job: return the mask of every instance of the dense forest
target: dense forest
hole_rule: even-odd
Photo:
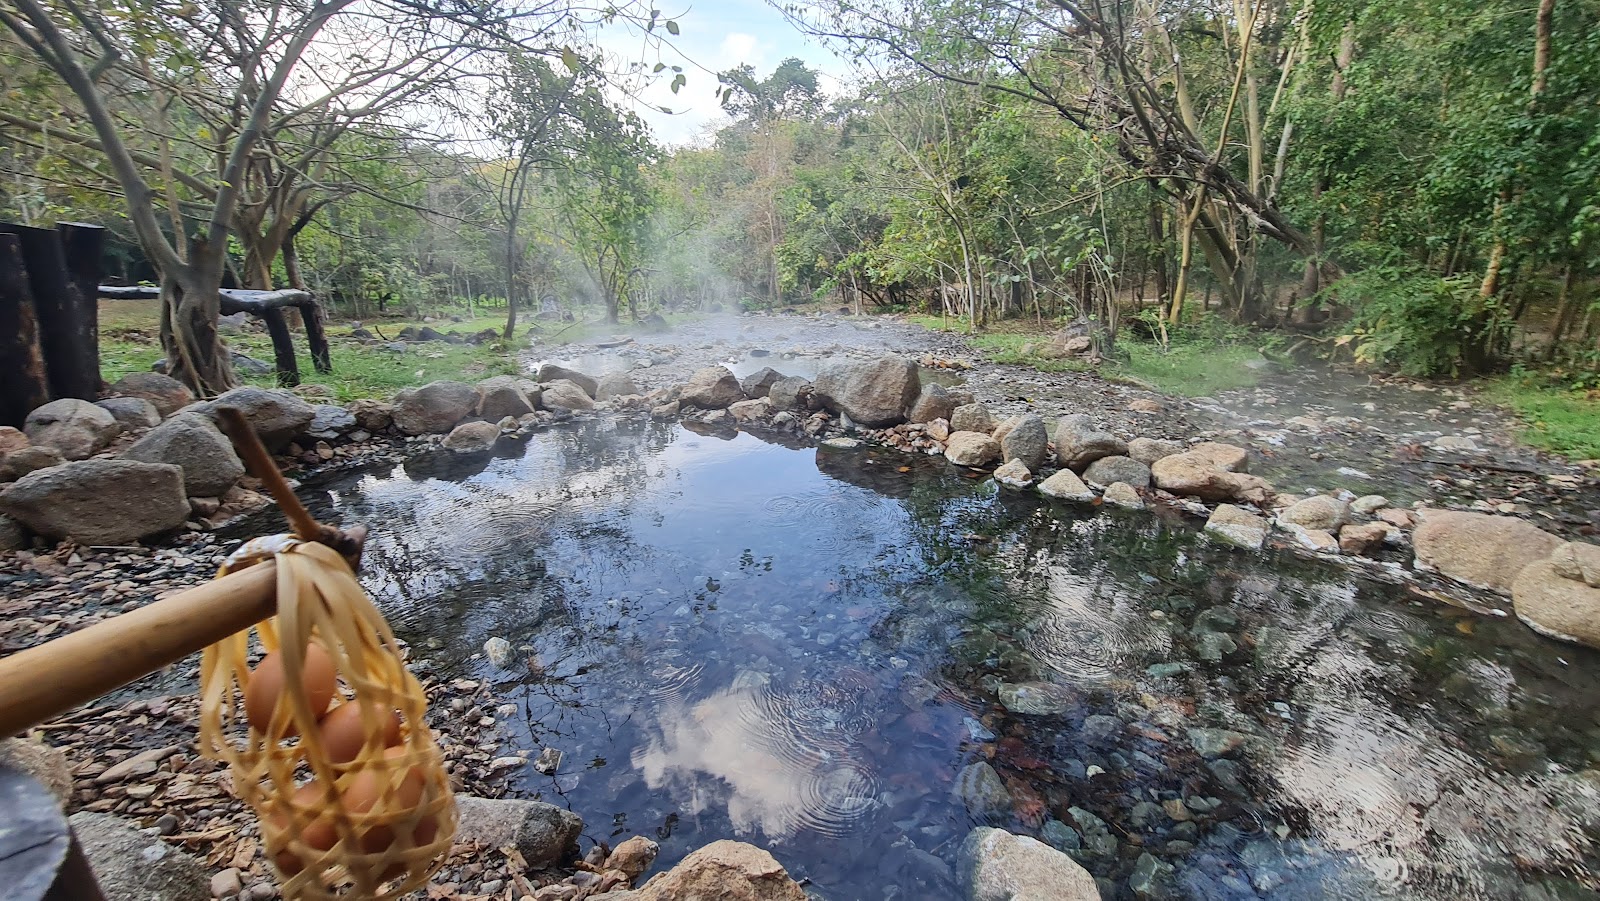
[[[205,391],[231,381],[215,326],[217,285],[308,288],[344,317],[498,310],[511,340],[522,316],[587,310],[615,322],[660,311],[770,309],[801,303],[942,313],[978,329],[1008,319],[1091,322],[1109,354],[1119,333],[1162,340],[1204,318],[1291,333],[1302,347],[1419,375],[1463,374],[1528,361],[1600,369],[1597,268],[1600,264],[1600,3],[1586,0],[1452,4],[1355,0],[826,1],[788,12],[795,24],[852,61],[855,76],[835,92],[801,61],[708,74],[652,61],[681,27],[647,6],[449,4],[420,0],[125,0],[89,5],[0,1],[0,218],[38,225],[74,219],[109,225],[118,236],[114,277],[163,285],[163,341],[179,375]],[[674,93],[715,93],[728,118],[685,147],[661,147],[627,101],[647,79],[668,79]],[[644,37],[640,60],[603,54],[597,36],[618,28]]]

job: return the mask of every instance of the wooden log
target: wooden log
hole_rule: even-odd
[[[258,314],[265,324],[273,344],[277,381],[280,387],[293,387],[301,383],[292,338],[281,306],[263,306]]]
[[[60,234],[52,229],[43,229],[9,223],[0,223],[0,232],[18,236],[25,262],[39,327],[39,336],[52,397],[96,400],[99,390],[98,349],[85,344],[91,334],[80,321],[79,304],[68,277],[68,270]]]
[[[196,587],[0,659],[0,736],[13,736],[140,678],[272,616],[276,608],[276,565],[271,560]]]
[[[12,234],[0,234],[0,424],[21,428],[28,413],[51,399],[46,366],[38,338],[38,327],[31,290],[19,239]]]
[[[330,347],[324,326],[325,320],[321,305],[313,299],[309,299],[299,306],[302,311],[309,351],[316,371],[324,374],[332,372]]]
[[[104,228],[84,223],[64,222],[57,224],[66,264],[71,298],[76,310],[73,320],[75,327],[75,338],[82,364],[88,367],[95,383],[97,394],[106,387],[101,370],[99,352],[98,313],[98,286],[102,276],[102,255],[106,232]]]

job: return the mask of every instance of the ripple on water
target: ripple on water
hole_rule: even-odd
[[[1039,661],[1069,679],[1099,680],[1126,675],[1143,666],[1149,658],[1166,654],[1171,650],[1171,639],[1165,627],[1151,621],[1142,605],[1114,590],[1099,588],[1080,578],[1053,571],[1047,601],[1022,634],[1024,645]]]

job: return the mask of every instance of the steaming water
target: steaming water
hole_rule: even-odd
[[[985,821],[1071,849],[1113,898],[1592,898],[1600,821],[1600,655],[1535,637],[1516,622],[1463,615],[1323,564],[1221,549],[1152,517],[1055,506],[959,475],[936,460],[883,452],[786,449],[749,436],[701,436],[666,422],[593,421],[546,433],[475,463],[435,458],[339,478],[319,488],[322,512],[375,526],[363,580],[435,673],[487,679],[520,712],[503,722],[510,745],[565,753],[555,776],[519,772],[513,789],[581,812],[589,841],[644,833],[662,842],[662,867],[715,838],[760,842],[824,899],[958,898],[957,848],[969,829]],[[509,671],[491,666],[477,650],[493,635],[519,648]]]

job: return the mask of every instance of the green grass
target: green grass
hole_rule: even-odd
[[[439,379],[474,381],[496,375],[521,373],[516,351],[527,345],[521,339],[509,351],[496,343],[479,346],[438,343],[417,344],[406,354],[397,354],[361,344],[346,337],[350,328],[334,322],[329,327],[333,373],[315,372],[301,331],[294,334],[302,385],[324,385],[338,402],[362,398],[389,399],[398,390]],[[102,373],[109,383],[130,372],[146,371],[164,356],[159,345],[159,309],[157,301],[102,301],[100,342]],[[271,344],[264,332],[252,331],[224,336],[230,347],[271,366],[274,358]],[[504,323],[500,317],[481,317],[466,321],[430,323],[439,330],[470,334],[486,328],[502,328]],[[276,374],[252,375],[236,370],[240,382],[265,387],[276,387]],[[402,327],[423,323],[406,320],[383,320],[376,323],[378,330],[392,339]]]
[[[1040,331],[1033,323],[1010,322],[967,336],[969,342],[992,362],[1028,366],[1044,372],[1094,371],[1111,381],[1128,382],[1184,396],[1201,396],[1257,384],[1261,373],[1245,364],[1262,358],[1258,350],[1243,341],[1248,335],[1177,334],[1166,351],[1154,343],[1136,341],[1125,334],[1117,343],[1117,352],[1125,359],[1103,360],[1096,366],[1077,358],[1061,358],[1039,354],[1036,349],[1049,344],[1053,331]],[[912,314],[906,320],[934,331],[967,332],[963,320]]]
[[[1531,375],[1512,375],[1493,380],[1486,384],[1484,392],[1488,398],[1513,410],[1523,424],[1518,436],[1529,445],[1576,459],[1600,459],[1600,400],[1585,391],[1576,391],[1556,386]]]

